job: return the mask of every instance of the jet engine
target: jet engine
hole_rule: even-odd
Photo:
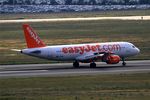
[[[117,55],[110,55],[102,57],[102,61],[107,63],[108,64],[116,64],[120,62],[121,58]]]

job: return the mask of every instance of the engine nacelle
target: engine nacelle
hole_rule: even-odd
[[[121,58],[117,55],[108,55],[107,57],[103,57],[105,58],[102,60],[108,64],[116,64],[120,62]]]

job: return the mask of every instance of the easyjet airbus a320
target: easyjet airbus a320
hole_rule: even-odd
[[[21,50],[21,53],[28,55],[51,60],[69,61],[73,61],[73,67],[79,67],[79,62],[86,63],[90,63],[90,67],[92,68],[96,67],[96,65],[95,61],[100,60],[103,62],[105,62],[108,64],[116,64],[120,62],[121,60],[123,61],[122,65],[124,66],[126,65],[125,60],[126,57],[137,55],[140,51],[138,48],[131,43],[127,42],[115,42],[97,43],[83,44],[65,45],[50,46],[46,46],[44,43],[38,36],[35,32],[29,25],[25,24],[23,25],[24,33],[27,45],[28,48],[26,49]]]

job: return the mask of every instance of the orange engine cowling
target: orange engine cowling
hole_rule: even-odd
[[[120,58],[118,55],[111,55],[107,56],[105,61],[106,61],[107,64],[115,64],[119,63],[121,59]]]

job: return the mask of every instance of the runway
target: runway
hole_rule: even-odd
[[[119,17],[91,17],[77,18],[61,18],[47,19],[24,19],[10,20],[0,20],[0,23],[19,23],[34,22],[55,22],[70,21],[87,21],[102,20],[150,20],[150,16],[121,16]]]
[[[0,68],[0,78],[18,77],[35,77],[52,76],[70,76],[87,75],[105,74],[122,74],[139,73],[145,73],[150,72],[150,60],[145,60],[141,61],[127,61],[127,66],[123,67],[121,64],[121,63],[114,65],[108,65],[102,62],[97,62],[97,68],[89,68],[89,64],[81,64],[81,68],[74,68],[72,67],[72,63],[66,63],[48,64],[38,64],[20,65],[1,65]]]

